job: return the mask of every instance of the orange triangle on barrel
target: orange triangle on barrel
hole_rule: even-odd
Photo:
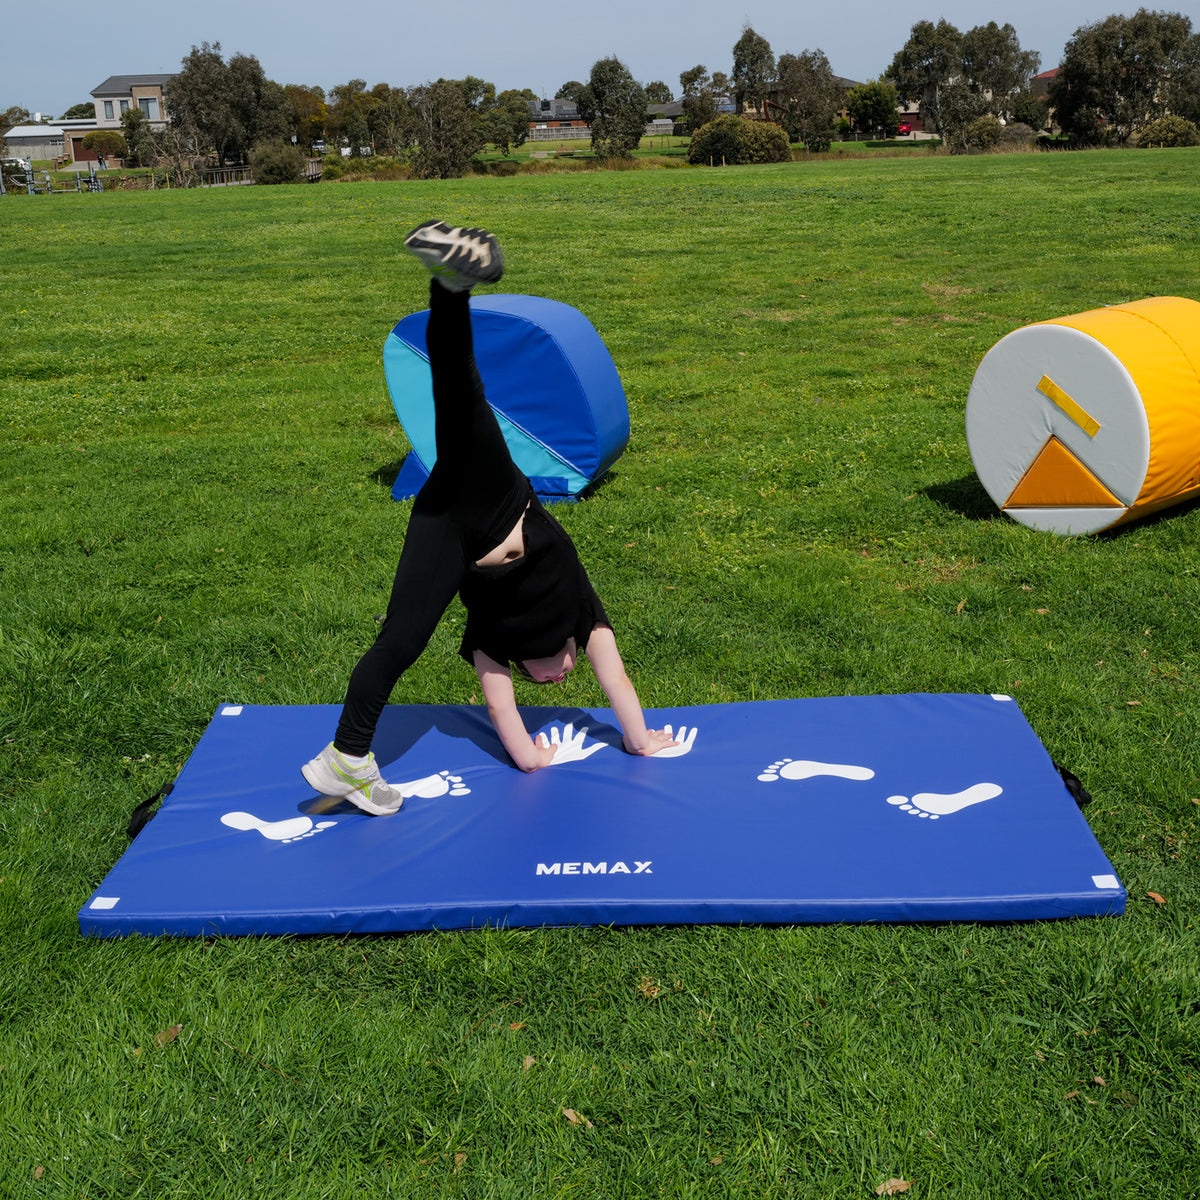
[[[1083,462],[1055,437],[1051,436],[1004,504],[1003,508],[1042,508],[1125,507],[1089,469]]]

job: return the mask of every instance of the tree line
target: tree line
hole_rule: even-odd
[[[1009,123],[1040,131],[1052,110],[1055,122],[1075,145],[1123,144],[1164,118],[1200,125],[1200,36],[1185,15],[1142,9],[1131,16],[1111,15],[1074,31],[1044,98],[1030,89],[1041,64],[1038,53],[1022,48],[1013,25],[993,22],[962,31],[944,19],[916,21],[906,42],[876,79],[846,87],[820,49],[775,55],[768,41],[747,24],[734,45],[729,74],[698,64],[679,74],[681,121],[694,134],[715,122],[731,105],[739,114],[779,126],[791,140],[819,152],[850,127],[881,138],[896,134],[900,104],[916,104],[925,126],[955,151],[988,144]],[[526,141],[535,93],[529,89],[499,91],[483,78],[441,79],[405,88],[353,78],[330,89],[271,81],[254,55],[222,56],[220,42],[192,48],[165,90],[169,127],[155,130],[136,107],[123,114],[119,146],[105,130],[92,137],[108,139],[101,150],[144,165],[171,164],[182,175],[198,155],[212,155],[220,165],[258,159],[264,174],[298,177],[302,156],[332,145],[357,156],[376,154],[404,157],[417,178],[460,176],[488,143],[506,155]],[[663,80],[640,85],[615,54],[595,62],[586,81],[568,80],[555,94],[574,103],[599,156],[630,156],[639,144],[648,120],[647,106],[675,98]],[[13,124],[29,119],[29,112],[14,105],[1,116]],[[91,116],[93,105],[80,103],[64,116]]]

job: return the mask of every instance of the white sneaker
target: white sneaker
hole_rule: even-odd
[[[384,816],[396,813],[403,804],[403,794],[383,780],[372,752],[364,759],[342,754],[330,743],[316,757],[301,768],[305,780],[322,795],[346,799],[363,811],[375,816]]]
[[[504,267],[502,251],[496,238],[485,230],[478,228],[451,227],[440,221],[430,221],[422,224],[407,235],[404,244],[438,279],[441,284],[453,292],[467,290],[478,283],[495,283],[502,277]]]

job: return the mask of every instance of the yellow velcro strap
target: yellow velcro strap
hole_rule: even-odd
[[[1086,433],[1090,437],[1094,437],[1100,430],[1101,424],[1087,412],[1069,395],[1045,374],[1036,387]]]

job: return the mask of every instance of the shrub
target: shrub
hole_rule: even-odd
[[[806,150],[811,153],[824,153],[829,151],[833,138],[833,131],[832,129],[810,134],[804,144]]]
[[[1137,132],[1134,143],[1140,148],[1163,147],[1186,147],[1200,144],[1200,129],[1192,122],[1182,117],[1170,115],[1160,118],[1150,123]]]
[[[732,114],[725,114],[699,128],[691,139],[688,152],[688,162],[702,164],[723,162],[730,165],[740,164],[790,161],[790,148],[786,134],[779,126],[770,122],[757,122]]]
[[[1031,147],[1036,135],[1035,130],[1028,125],[1015,120],[1003,128],[999,140],[1000,146],[1005,149],[1025,149]]]
[[[996,116],[988,113],[968,122],[963,135],[967,147],[973,150],[986,151],[995,147],[1000,140],[1004,127]]]
[[[250,161],[256,183],[270,185],[302,182],[304,178],[304,156],[296,146],[282,141],[261,141],[250,150]]]
[[[337,152],[325,154],[322,159],[322,181],[328,181],[340,179],[347,173],[347,161]]]
[[[1049,106],[1045,99],[1032,95],[1028,90],[1019,95],[1014,103],[1011,114],[1014,122],[1027,125],[1035,130],[1040,131],[1046,127],[1049,113]]]
[[[507,159],[498,161],[484,162],[474,158],[471,162],[471,171],[477,175],[487,175],[509,177],[517,175],[520,171],[520,164],[512,159]]]
[[[96,130],[85,135],[82,143],[85,150],[91,151],[103,157],[124,158],[128,153],[128,148],[124,136],[115,130]]]
[[[351,167],[342,178],[347,182],[370,181],[394,181],[407,179],[412,176],[412,167],[401,159],[394,157],[374,157],[368,160],[360,160],[360,165]],[[361,165],[361,161],[365,161],[368,165]]]

